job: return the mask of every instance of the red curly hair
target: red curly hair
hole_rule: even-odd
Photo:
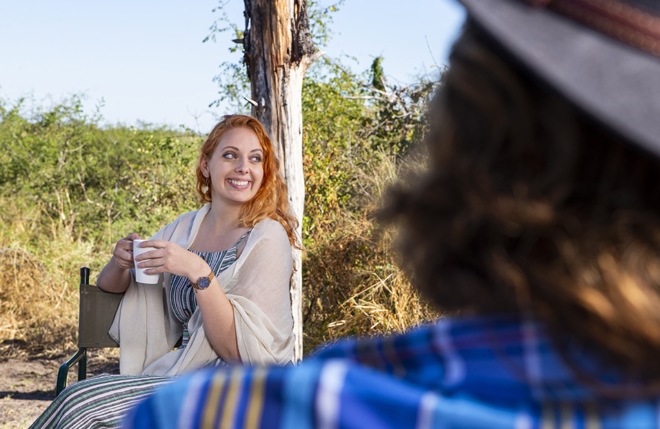
[[[224,115],[219,123],[217,123],[200,149],[200,154],[196,171],[196,188],[202,203],[208,203],[212,200],[210,179],[204,176],[201,169],[202,161],[210,159],[219,141],[226,132],[235,128],[246,128],[251,130],[256,134],[263,152],[263,170],[264,174],[262,184],[253,199],[245,203],[241,209],[240,221],[243,226],[251,228],[262,219],[269,218],[278,221],[284,228],[292,245],[300,249],[300,244],[296,233],[298,222],[292,213],[289,203],[287,186],[280,174],[280,165],[274,150],[272,142],[262,124],[256,119],[249,115]]]

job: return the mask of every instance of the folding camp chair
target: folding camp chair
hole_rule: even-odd
[[[71,367],[78,363],[78,381],[86,379],[87,373],[87,348],[118,347],[118,344],[107,334],[111,325],[123,294],[117,294],[106,292],[93,285],[89,284],[90,270],[87,266],[80,269],[80,294],[78,340],[78,351],[64,363],[59,368],[56,387],[56,396],[67,386],[68,373]]]

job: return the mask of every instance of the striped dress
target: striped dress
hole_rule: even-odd
[[[56,428],[78,429],[117,428],[129,409],[159,386],[171,382],[174,378],[161,376],[133,376],[102,374],[73,384],[65,389],[30,427],[35,429]],[[183,324],[183,334],[181,348],[186,347],[189,339],[187,323],[197,307],[194,291],[186,277],[173,275],[170,289],[171,307],[174,315]],[[217,275],[236,262],[238,246],[249,236],[250,230],[243,235],[231,249],[219,252],[203,252],[191,251],[204,259]],[[219,358],[207,366],[222,366],[227,364]]]

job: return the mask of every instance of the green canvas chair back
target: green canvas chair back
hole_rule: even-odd
[[[123,294],[108,293],[89,283],[90,270],[87,266],[80,269],[80,292],[78,338],[78,351],[64,363],[59,368],[56,387],[57,396],[66,387],[69,370],[78,363],[78,380],[85,380],[87,373],[87,348],[94,348],[118,347],[118,344],[107,334],[111,325]]]

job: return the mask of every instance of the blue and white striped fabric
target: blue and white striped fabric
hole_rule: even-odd
[[[179,348],[186,348],[191,335],[188,330],[188,322],[197,308],[197,302],[194,291],[188,278],[184,276],[172,275],[170,290],[170,296],[171,310],[174,315],[182,325],[182,341]],[[188,250],[205,260],[217,276],[231,266],[237,259],[239,245],[248,237],[252,230],[250,228],[246,233],[241,236],[233,246],[229,249],[217,252],[201,252],[193,250]]]
[[[361,340],[344,340],[320,350],[297,366],[281,367],[241,367],[200,371],[160,388],[130,413],[124,424],[124,428],[277,428],[294,429],[317,428],[440,428],[444,429],[475,428],[499,429],[564,428],[606,429],[611,428],[658,428],[660,424],[659,397],[640,400],[606,400],[594,390],[579,383],[574,371],[567,369],[538,325],[501,317],[439,321],[433,325],[421,327],[401,335]],[[596,364],[577,349],[568,353],[582,375],[606,384],[609,391],[635,388],[635,384],[622,385],[614,372],[595,371]]]

